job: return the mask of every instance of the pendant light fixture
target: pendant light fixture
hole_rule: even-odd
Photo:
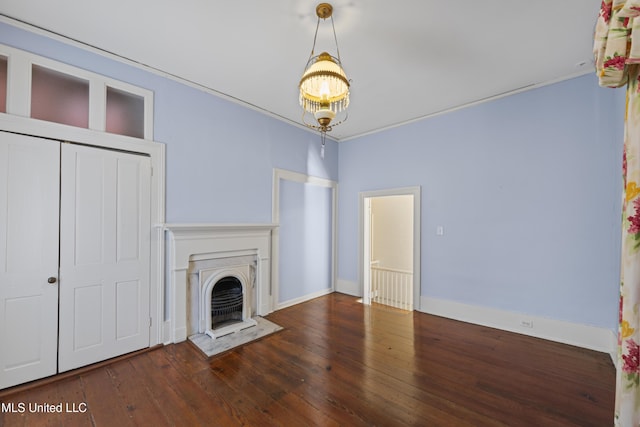
[[[299,101],[303,111],[302,121],[306,126],[320,131],[322,144],[321,155],[324,159],[324,153],[326,133],[346,120],[348,116],[346,110],[349,105],[349,91],[350,83],[342,67],[332,15],[333,9],[332,5],[328,3],[319,3],[316,8],[316,13],[318,17],[316,30],[313,42],[313,46],[299,85],[300,94]],[[320,20],[325,20],[330,17],[333,31],[336,50],[336,57],[326,52],[315,55],[315,49]]]

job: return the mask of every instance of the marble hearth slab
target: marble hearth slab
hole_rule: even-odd
[[[247,343],[261,338],[283,329],[282,327],[259,316],[253,317],[258,325],[215,339],[215,340],[204,334],[197,334],[187,337],[198,349],[208,357],[216,355]]]

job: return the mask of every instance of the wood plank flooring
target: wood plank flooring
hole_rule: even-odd
[[[266,318],[286,328],[280,332],[208,360],[188,342],[171,345],[24,391],[0,391],[0,426],[285,426],[608,426],[613,424],[615,373],[609,355],[415,312],[409,313],[380,306],[365,307],[352,297],[336,293],[272,313]],[[62,413],[31,412],[35,404],[61,405]]]

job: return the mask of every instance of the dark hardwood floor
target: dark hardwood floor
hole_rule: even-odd
[[[409,313],[379,306],[365,307],[352,297],[336,293],[272,313],[268,319],[284,327],[283,331],[208,360],[188,342],[167,346],[27,390],[0,391],[0,426],[231,426],[240,425],[263,426],[373,426],[609,426],[613,424],[615,373],[609,355],[415,312]],[[61,405],[62,413],[31,412],[33,404]]]

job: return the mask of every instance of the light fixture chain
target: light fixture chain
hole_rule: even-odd
[[[309,58],[308,63],[314,55],[317,37],[319,27],[320,23],[320,17],[318,17],[317,22],[316,30],[315,31],[312,49]],[[335,29],[334,31],[334,37],[335,35]]]
[[[338,60],[341,64],[341,59],[339,50],[337,38],[335,28],[333,17],[334,16],[331,16],[331,20],[334,38],[335,43],[336,47],[336,51]],[[314,46],[315,44],[315,38],[314,40]]]

